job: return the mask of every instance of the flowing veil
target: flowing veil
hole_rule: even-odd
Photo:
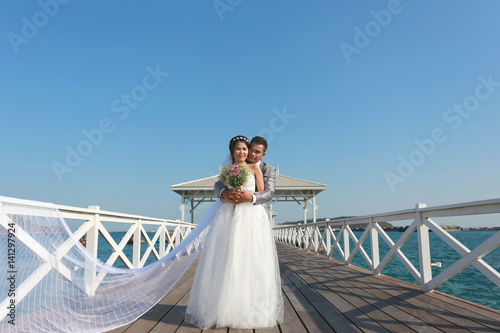
[[[139,269],[123,269],[109,266],[91,255],[74,236],[56,207],[52,204],[11,198],[0,196],[0,247],[6,260],[2,259],[0,287],[0,332],[38,332],[43,333],[66,332],[104,332],[127,324],[137,319],[151,308],[165,296],[190,266],[203,247],[206,234],[212,223],[214,215],[221,204],[220,200],[216,201],[186,238],[174,249],[158,261]],[[103,279],[95,290],[88,287],[95,283],[96,276]],[[222,164],[231,164],[231,155]]]
[[[225,160],[221,163],[221,165],[222,167],[232,164],[233,160],[232,162],[232,157],[230,153],[226,156]]]

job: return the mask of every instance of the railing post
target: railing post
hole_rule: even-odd
[[[329,226],[327,223],[325,226],[325,233],[327,233],[325,237],[326,239],[326,247],[327,249],[325,251],[326,254],[330,253],[331,249],[331,241],[332,237]]]
[[[159,240],[159,254],[161,258],[165,255],[165,241],[166,233],[168,233],[167,227],[166,226],[166,222],[163,222],[160,228],[161,228]]]
[[[305,236],[301,237],[304,239],[304,249],[306,249],[306,251],[309,251],[309,238],[308,233],[309,229],[304,223],[304,230],[303,235]]]
[[[93,257],[98,258],[98,228],[97,223],[99,220],[99,214],[100,206],[88,206],[89,209],[96,211],[91,218],[92,226],[87,232],[86,249],[90,252]],[[94,296],[95,292],[94,283],[96,275],[95,270],[89,268],[95,266],[90,260],[86,259],[85,279],[86,293],[91,296]]]
[[[307,247],[306,249],[308,252],[311,245],[313,242],[313,235],[311,235],[311,229],[312,231],[311,227],[307,227],[306,230],[307,243]]]
[[[141,248],[141,229],[140,231],[141,223],[141,219],[138,219],[136,223],[138,225],[137,226],[134,232],[133,239],[133,262],[134,268],[139,268],[140,262],[141,252],[140,254]]]
[[[343,222],[343,232],[344,250],[344,263],[346,263],[346,262],[350,256],[350,252],[349,235],[347,228],[348,226],[344,220]]]
[[[314,252],[318,251],[319,247],[319,235],[318,228],[319,227],[315,226],[313,228],[313,246]]]
[[[419,255],[420,269],[421,279],[420,283],[423,291],[428,291],[428,283],[432,278],[431,256],[430,253],[429,229],[424,223],[422,218],[422,214],[420,209],[428,206],[425,204],[417,204],[415,209],[416,214],[418,241]]]
[[[304,224],[301,231],[302,235],[302,237],[304,244],[304,248],[307,252],[309,244],[309,240],[307,232],[308,229],[306,225]]]
[[[175,244],[172,244],[173,249],[174,248],[179,244],[181,240],[180,236],[182,231],[182,229],[180,225],[179,225],[175,228],[179,230],[178,231],[175,238],[174,243]]]
[[[375,269],[376,269],[380,262],[379,251],[379,244],[378,233],[376,229],[375,228],[375,222],[373,222],[373,217],[370,217],[369,227],[370,227],[371,246],[372,262],[372,273],[375,273]]]

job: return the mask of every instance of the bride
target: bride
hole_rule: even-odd
[[[235,205],[226,201],[217,211],[208,233],[205,245],[200,257],[186,312],[186,322],[201,328],[219,327],[248,328],[272,327],[283,321],[283,301],[281,293],[281,285],[277,254],[268,214],[263,206],[246,202]],[[250,175],[242,187],[242,191],[260,192],[264,190],[264,183],[262,171],[256,164],[247,163],[249,140],[243,136],[238,136],[231,139],[229,147],[232,162],[244,165]]]

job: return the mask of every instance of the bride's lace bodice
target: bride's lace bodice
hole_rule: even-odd
[[[255,190],[255,177],[253,174],[249,174],[249,177],[248,177],[246,182],[243,184],[242,189],[244,191],[249,191],[254,192]]]

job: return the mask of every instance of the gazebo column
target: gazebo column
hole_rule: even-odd
[[[181,213],[181,221],[184,222],[185,222],[185,209],[186,197],[183,193],[182,197],[181,206],[180,204],[179,209]]]
[[[181,221],[184,222],[185,220],[185,204],[183,204],[185,203],[181,204],[179,208],[181,212]]]
[[[192,197],[190,201],[191,201],[191,223],[194,223],[194,197]]]
[[[317,222],[316,221],[316,215],[317,209],[315,197],[315,195],[314,193],[312,198],[313,214],[313,223]]]
[[[314,238],[313,236],[314,242],[314,246],[315,252],[319,247],[319,242],[320,236],[316,230],[316,227],[315,227],[313,232]],[[315,197],[315,193],[313,192],[312,202],[313,212],[313,223],[316,223],[316,211],[317,209]]]
[[[307,222],[307,214],[308,210],[307,205],[307,198],[306,200],[305,198],[303,207],[304,215],[304,224],[308,223]]]

